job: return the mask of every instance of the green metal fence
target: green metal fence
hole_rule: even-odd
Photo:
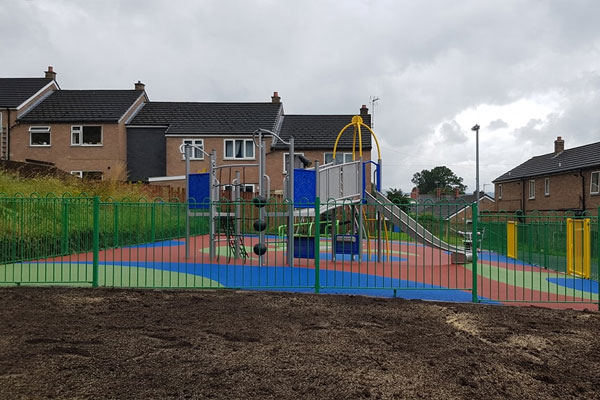
[[[598,303],[598,217],[591,218],[591,275],[583,278],[566,273],[566,233],[565,216],[528,216],[500,214],[477,217],[476,205],[444,204],[443,210],[435,205],[410,209],[404,214],[391,203],[366,204],[361,201],[321,201],[296,207],[288,201],[269,201],[264,208],[264,223],[258,223],[261,213],[256,203],[246,201],[203,204],[156,201],[148,202],[102,201],[97,197],[30,197],[0,197],[0,285],[47,284],[166,288],[228,288],[293,290],[338,293],[361,293],[378,296],[396,295],[437,300],[539,303],[545,302]],[[518,219],[518,258],[507,258],[506,224]],[[294,212],[294,235],[288,238],[288,212]]]

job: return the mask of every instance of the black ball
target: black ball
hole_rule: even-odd
[[[259,243],[255,245],[254,244],[253,250],[256,255],[261,256],[265,254],[267,250],[267,248],[264,243]]]
[[[267,201],[265,197],[261,196],[257,196],[252,199],[252,201],[256,207],[260,208],[264,207],[267,203]]]
[[[267,226],[267,222],[261,219],[258,219],[254,221],[253,226],[255,230],[261,232],[265,230]]]

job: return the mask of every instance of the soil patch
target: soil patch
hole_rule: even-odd
[[[600,314],[594,312],[415,301],[363,297],[264,292],[61,288],[20,288],[0,288],[0,399],[111,399],[260,398],[275,399],[436,398],[537,399],[600,398]]]

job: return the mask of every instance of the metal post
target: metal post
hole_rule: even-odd
[[[235,206],[235,237],[234,244],[235,242],[234,251],[234,257],[239,259],[240,255],[240,241],[241,229],[240,210],[241,206],[240,201],[241,195],[240,191],[241,187],[240,176],[240,171],[238,170],[235,175],[235,178],[237,185],[233,186],[233,191]]]
[[[191,149],[190,145],[186,143],[184,149],[185,158],[186,164],[186,200],[185,204],[186,212],[186,230],[185,253],[185,258],[189,260],[189,252],[190,230],[190,186],[189,182],[190,168],[190,157]]]
[[[289,198],[288,213],[287,240],[287,251],[288,265],[293,267],[294,259],[294,224],[295,220],[294,215],[294,189],[295,191],[294,182],[294,151],[295,153],[294,137],[291,137],[289,141],[289,152],[287,170],[287,185],[288,183],[287,194]]]
[[[320,228],[320,198],[317,196],[315,199],[315,222],[316,226],[314,237],[314,251],[315,273],[315,293],[320,293]]]
[[[478,297],[478,239],[477,235],[478,229],[478,206],[476,202],[472,204],[472,218],[473,222],[472,227],[472,302],[477,303],[479,302]]]
[[[93,246],[93,254],[92,277],[92,287],[98,287],[99,273],[99,230],[100,208],[100,196],[93,196],[93,241],[92,239]]]
[[[215,257],[216,250],[215,237],[215,222],[216,210],[218,198],[218,188],[215,181],[215,170],[216,150],[213,149],[210,156],[209,175],[209,243],[209,257],[212,261]]]
[[[63,214],[62,223],[63,229],[62,252],[63,255],[67,255],[69,246],[69,219],[68,210],[69,200],[65,198],[63,201]]]
[[[476,132],[476,197],[477,209],[477,213],[479,213],[479,199],[480,195],[479,176],[479,132],[480,126],[477,124],[471,129]]]
[[[262,199],[266,199],[266,192],[265,187],[266,183],[265,172],[266,164],[265,160],[266,156],[265,147],[265,140],[263,139],[262,132],[259,131],[259,195]],[[265,207],[259,207],[259,220],[265,220],[266,212]],[[265,244],[265,230],[259,232],[259,243]],[[259,259],[259,266],[264,266],[264,256],[260,254]]]

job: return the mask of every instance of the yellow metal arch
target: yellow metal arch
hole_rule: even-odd
[[[333,154],[333,158],[335,161],[337,146],[342,135],[347,128],[353,127],[354,134],[353,137],[353,148],[352,150],[353,160],[356,160],[356,137],[358,132],[358,142],[359,158],[362,158],[362,140],[361,127],[364,127],[368,129],[375,141],[377,148],[378,155],[378,159],[381,159],[381,153],[379,143],[377,138],[375,134],[371,128],[363,122],[362,117],[358,116],[353,116],[351,122],[344,127],[339,133],[337,137],[334,145]]]

